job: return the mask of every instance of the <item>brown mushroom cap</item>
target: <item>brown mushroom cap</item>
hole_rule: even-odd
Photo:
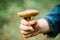
[[[19,11],[18,16],[22,17],[26,17],[35,16],[40,13],[36,10],[25,10],[27,11],[20,12]]]

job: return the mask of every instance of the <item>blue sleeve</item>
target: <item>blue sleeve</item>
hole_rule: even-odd
[[[42,17],[48,22],[49,26],[52,30],[52,32],[46,33],[49,37],[53,37],[57,36],[60,32],[60,5],[58,5],[54,7],[50,13],[49,12],[46,16]]]

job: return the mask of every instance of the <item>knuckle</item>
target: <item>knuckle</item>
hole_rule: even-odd
[[[32,25],[33,25],[37,23],[35,20],[33,20],[28,22]]]
[[[24,26],[20,25],[20,29],[22,29],[22,27]]]
[[[31,27],[26,27],[23,29],[27,30],[31,30],[32,32],[33,28]]]
[[[21,24],[28,26],[30,24],[28,22],[24,21],[20,21]]]
[[[29,26],[25,26],[21,24],[20,27],[21,30],[30,31],[32,31],[30,32],[34,31],[33,27]]]

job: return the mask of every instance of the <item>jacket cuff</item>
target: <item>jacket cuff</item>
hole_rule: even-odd
[[[48,17],[44,17],[44,18],[48,23],[49,27],[53,30],[51,32],[47,33],[43,33],[46,34],[47,34],[48,37],[56,37],[59,32],[58,27],[55,26],[57,25],[53,23],[52,20],[51,21]]]

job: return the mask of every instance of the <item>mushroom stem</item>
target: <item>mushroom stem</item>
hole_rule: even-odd
[[[31,17],[24,17],[25,20],[30,21],[31,19]]]

